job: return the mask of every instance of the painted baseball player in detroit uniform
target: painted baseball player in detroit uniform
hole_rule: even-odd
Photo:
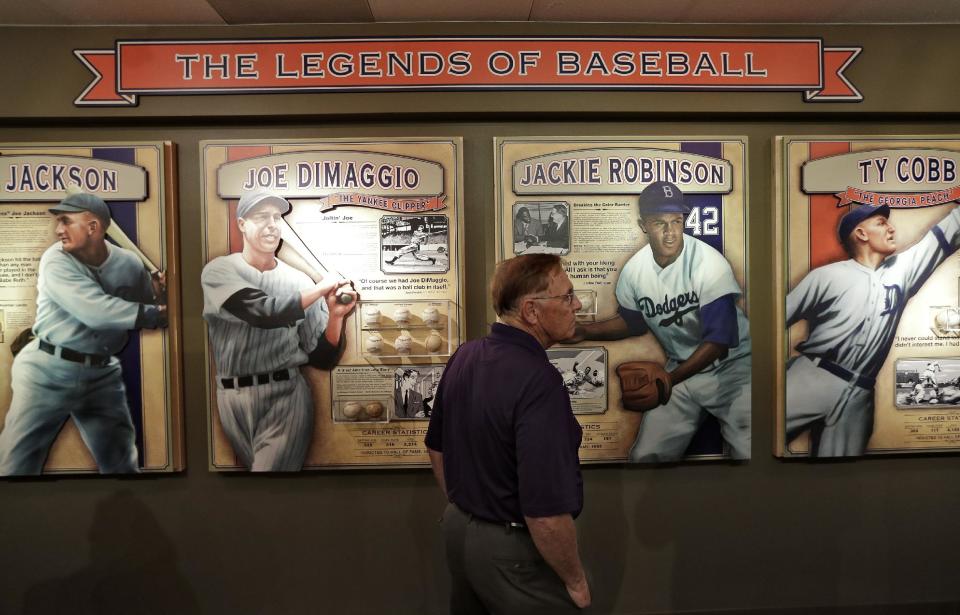
[[[166,326],[166,305],[157,305],[163,292],[162,274],[155,283],[138,257],[131,252],[106,242],[104,233],[111,222],[108,206],[96,195],[79,193],[70,195],[49,211],[56,216],[56,236],[60,241],[46,249],[39,262],[36,320],[32,330],[36,337],[15,356],[11,372],[12,399],[0,439],[0,475],[40,474],[52,443],[69,416],[73,418],[101,473],[134,473],[139,471],[134,429],[126,397],[120,362],[115,356],[126,344],[128,330]]]
[[[873,430],[875,380],[894,340],[898,324],[908,301],[920,288],[936,267],[960,245],[960,209],[954,209],[917,243],[896,255],[895,229],[888,220],[889,208],[861,205],[852,209],[841,219],[837,235],[851,259],[829,264],[810,271],[786,297],[786,326],[805,320],[808,327],[808,338],[796,345],[800,355],[787,362],[786,437],[790,441],[807,429],[811,429],[811,456],[854,456],[863,454]]]
[[[640,224],[649,242],[630,259],[621,271],[617,286],[618,315],[608,320],[579,326],[575,339],[616,340],[652,332],[666,354],[671,386],[667,402],[645,413],[629,459],[639,462],[679,461],[708,412],[719,420],[722,436],[733,459],[748,459],[751,451],[751,349],[748,320],[736,303],[742,292],[726,259],[715,249],[697,239],[683,234],[685,217],[689,210],[678,187],[670,182],[655,182],[644,189],[639,198]]]
[[[263,191],[245,193],[239,201],[236,214],[243,241],[243,252],[215,258],[203,268],[201,279],[204,295],[204,313],[217,370],[217,402],[221,425],[241,464],[254,471],[300,471],[313,434],[314,416],[310,390],[298,367],[308,364],[323,369],[333,368],[343,349],[344,320],[356,304],[354,300],[345,305],[337,301],[338,292],[356,297],[347,280],[325,280],[316,285],[308,276],[274,257],[280,245],[280,220],[291,207],[285,199]]]

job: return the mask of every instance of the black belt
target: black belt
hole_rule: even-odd
[[[291,380],[290,369],[284,369],[270,373],[266,373],[243,376],[232,378],[221,378],[220,380],[224,389],[244,388],[256,385],[266,384],[272,381],[277,382]]]
[[[61,359],[95,367],[104,367],[108,365],[111,359],[110,355],[100,355],[83,353],[61,346],[58,353],[58,347],[41,339],[39,343],[40,350],[54,356],[59,356]]]
[[[507,521],[497,521],[486,519],[460,509],[470,520],[503,528],[509,531],[518,530],[527,531],[527,527],[522,523]]]
[[[848,382],[853,383],[862,388],[869,390],[875,388],[876,379],[872,377],[863,376],[850,371],[835,363],[824,358],[812,356],[807,356],[815,365]]]

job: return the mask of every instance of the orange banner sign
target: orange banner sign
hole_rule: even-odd
[[[843,207],[851,203],[868,204],[876,207],[885,206],[892,208],[920,208],[944,204],[960,199],[960,185],[946,190],[938,190],[925,193],[915,194],[879,193],[849,187],[846,191],[835,194],[839,201],[836,207]]]
[[[438,89],[444,90],[513,89],[581,89],[801,91],[806,101],[860,101],[863,97],[842,73],[862,51],[861,47],[825,48],[821,39],[618,38],[532,37],[528,38],[439,38],[117,41],[114,50],[77,50],[73,52],[94,75],[94,79],[75,101],[75,105],[136,105],[138,95]]]

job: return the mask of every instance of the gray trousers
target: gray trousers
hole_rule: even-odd
[[[457,615],[509,615],[582,613],[569,596],[561,579],[543,559],[526,529],[514,528],[479,520],[464,512],[452,503],[447,506],[442,519],[448,565],[451,575],[450,613]]]

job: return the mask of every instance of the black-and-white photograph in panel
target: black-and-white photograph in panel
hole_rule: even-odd
[[[589,347],[585,348],[553,349],[547,350],[550,363],[556,368],[563,378],[564,385],[570,396],[573,410],[577,414],[596,414],[605,412],[607,405],[607,358],[606,349],[602,347]]]
[[[412,365],[397,368],[394,373],[394,406],[392,419],[425,419],[430,418],[436,393],[443,371],[443,366],[435,365],[428,365],[424,366]]]
[[[513,236],[514,254],[539,253],[550,253],[565,255],[570,252],[570,208],[568,203],[559,201],[535,202],[524,202],[520,201],[513,206]]]
[[[960,408],[960,359],[947,359],[920,358],[916,359],[904,359],[896,361],[896,384],[895,398],[897,408],[922,409],[927,407],[934,408]]]
[[[446,273],[449,269],[449,227],[447,215],[399,216],[383,215],[380,220],[381,250],[381,268],[384,273]]]

